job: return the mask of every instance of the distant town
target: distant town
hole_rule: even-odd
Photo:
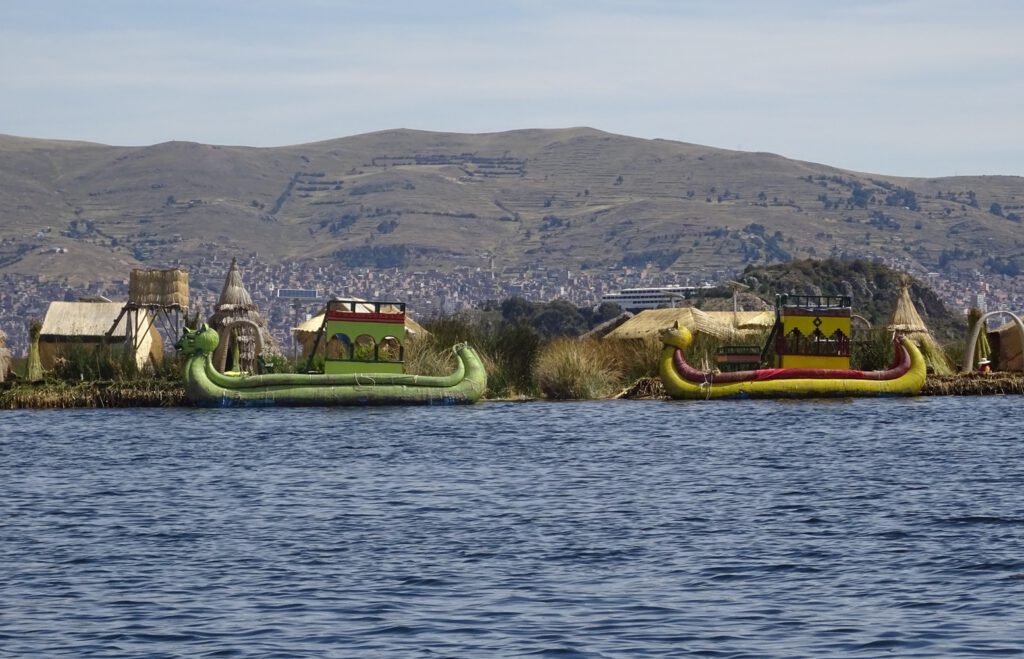
[[[731,271],[700,272],[687,275],[671,272],[652,273],[640,268],[615,268],[599,273],[583,273],[560,269],[505,270],[499,274],[484,268],[457,268],[451,272],[350,268],[338,262],[316,265],[305,262],[269,265],[254,254],[237,257],[244,283],[285,356],[295,351],[290,329],[318,312],[328,298],[350,296],[365,299],[385,299],[407,302],[410,314],[420,321],[473,308],[484,302],[518,296],[531,301],[566,300],[577,306],[599,305],[603,295],[626,288],[676,285],[697,286],[722,283],[741,275]],[[25,354],[29,320],[44,318],[49,302],[101,295],[113,301],[127,300],[128,271],[123,280],[76,289],[38,277],[0,275],[0,329],[8,334],[8,346],[15,355]],[[1024,308],[1024,278],[969,271],[949,274],[928,273],[915,275],[938,294],[952,310],[965,312],[971,306],[989,310],[1009,309],[1016,312]],[[216,257],[201,265],[183,266],[189,271],[192,309],[204,319],[213,313],[231,261]],[[898,268],[902,264],[885,264]]]

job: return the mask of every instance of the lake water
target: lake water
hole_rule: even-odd
[[[485,403],[473,407],[265,410],[0,411],[0,657],[508,657],[982,656],[1024,654],[1024,446],[1020,397],[944,398],[814,402],[736,401],[689,402]]]

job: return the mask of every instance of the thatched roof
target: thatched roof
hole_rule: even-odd
[[[916,309],[910,296],[909,287],[904,285],[901,290],[894,309],[886,328],[891,331],[897,331],[905,333],[928,333],[928,330]]]
[[[677,323],[695,333],[701,333],[720,338],[732,338],[740,331],[768,327],[775,322],[773,312],[759,311],[750,312],[716,311],[704,311],[689,307],[644,310],[609,333],[604,337],[610,339],[636,339],[655,334],[659,331]]]
[[[181,269],[169,269],[165,270],[151,269],[133,269],[130,274],[129,285],[129,303],[142,306],[148,306],[152,305],[169,307],[176,306],[183,308],[188,308],[189,290],[188,272]]]
[[[42,324],[41,337],[99,337],[106,334],[125,305],[121,302],[75,302],[55,301],[50,304]],[[126,337],[128,325],[127,315],[122,317],[111,336],[122,339]]]
[[[147,311],[136,315],[120,314],[126,303],[120,302],[75,302],[55,301],[50,303],[40,330],[40,339],[43,344],[40,356],[43,367],[52,368],[59,346],[75,340],[87,340],[114,343],[127,341],[130,318],[137,319],[135,331],[138,350],[135,356],[136,364],[142,368],[149,359],[159,360],[163,351],[163,341]],[[107,338],[107,333],[116,321],[117,325]]]
[[[255,306],[250,295],[245,288],[237,264],[237,259],[233,258],[219,299],[217,305],[217,310],[240,309],[255,309]]]
[[[626,311],[608,320],[601,323],[579,337],[581,338],[603,338],[629,320],[634,317],[633,313]]]
[[[895,307],[886,326],[886,330],[902,333],[919,345],[926,362],[931,372],[941,375],[950,375],[953,371],[944,353],[927,328],[916,309],[911,298],[908,285],[904,283],[901,288]]]

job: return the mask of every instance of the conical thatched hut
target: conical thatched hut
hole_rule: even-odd
[[[920,347],[930,371],[938,375],[952,375],[953,371],[941,348],[931,335],[916,309],[910,295],[909,286],[904,282],[886,329],[890,331],[898,332],[908,337]]]
[[[258,358],[262,355],[275,355],[280,354],[277,344],[267,329],[266,323],[243,284],[236,260],[233,258],[214,314],[208,319],[207,324],[218,332],[220,340],[213,357],[214,365],[219,371],[236,370],[255,373],[258,369]]]

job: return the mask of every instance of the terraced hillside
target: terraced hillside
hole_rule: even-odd
[[[184,265],[254,253],[269,261],[330,260],[357,266],[439,269],[494,264],[498,270],[549,265],[591,271],[624,264],[683,272],[738,270],[745,265],[833,255],[879,257],[913,272],[987,268],[1012,272],[1024,264],[1024,179],[1017,177],[971,177],[910,179],[852,172],[764,153],[730,151],[677,142],[624,137],[586,128],[471,135],[394,130],[310,144],[275,148],[233,147],[174,142],[145,147],[121,147],[0,136],[0,272],[58,277],[123,278],[130,267]]]

